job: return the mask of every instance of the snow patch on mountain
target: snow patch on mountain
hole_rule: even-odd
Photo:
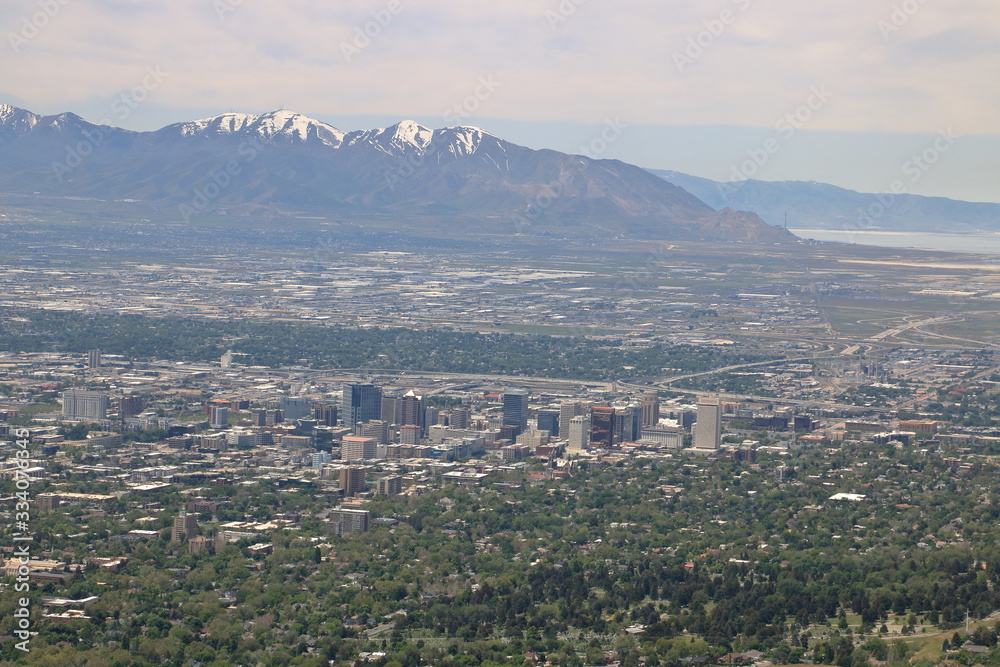
[[[17,132],[26,132],[31,130],[39,121],[40,117],[32,113],[22,109],[5,104],[0,104],[0,126],[6,127]]]
[[[163,130],[177,133],[183,137],[209,137],[215,135],[224,135],[246,134],[265,140],[283,139],[293,143],[317,142],[335,148],[342,144],[345,133],[327,124],[288,110],[279,110],[263,114],[226,113],[211,117],[173,125]]]

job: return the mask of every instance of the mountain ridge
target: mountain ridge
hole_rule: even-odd
[[[729,206],[754,212],[771,225],[783,225],[786,213],[790,228],[838,231],[878,231],[948,233],[1000,232],[1000,203],[968,201],[903,193],[866,193],[815,181],[763,181],[752,179],[735,182],[720,182],[675,171],[650,169],[650,172],[690,192],[712,207]]]
[[[174,210],[188,223],[195,215],[274,217],[308,214],[342,219],[391,217],[401,225],[429,225],[428,218],[438,221],[433,233],[502,233],[544,236],[708,240],[766,243],[795,241],[795,237],[747,212],[719,212],[686,191],[632,164],[519,146],[476,127],[463,125],[434,129],[406,120],[387,127],[345,132],[329,124],[283,109],[261,114],[226,113],[141,133],[89,122],[72,113],[42,116],[6,105],[0,113],[0,191],[51,196],[136,201],[163,211]]]

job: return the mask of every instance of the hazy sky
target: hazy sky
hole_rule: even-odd
[[[261,112],[285,107],[350,130],[412,118],[434,127],[471,123],[527,146],[577,152],[589,146],[601,156],[723,180],[744,178],[820,180],[867,191],[886,191],[898,180],[912,193],[1000,202],[1000,4],[995,0],[626,0],[613,3],[599,0],[337,0],[329,2],[298,0],[3,0],[0,16],[5,36],[0,52],[0,100],[39,113],[75,112],[89,119],[141,130],[227,111]]]

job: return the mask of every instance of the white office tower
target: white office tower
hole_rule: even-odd
[[[74,389],[69,389],[62,393],[63,402],[62,411],[63,416],[68,419],[88,419],[97,420],[104,419],[109,406],[109,399],[107,394],[103,392]]]
[[[694,426],[694,448],[699,449],[714,450],[719,448],[721,443],[721,402],[717,399],[701,398],[697,405],[697,420]]]
[[[214,429],[224,429],[228,427],[229,411],[227,407],[212,405],[210,408],[210,427]]]
[[[331,459],[330,453],[325,451],[317,451],[312,456],[312,468],[318,470],[322,468],[326,464],[330,463]]]
[[[569,420],[567,453],[579,453],[586,450],[589,443],[589,436],[591,428],[591,421],[588,415],[578,415]]]
[[[591,402],[569,401],[560,404],[559,415],[559,437],[566,438],[569,431],[569,424],[571,419],[576,416],[588,414]]]

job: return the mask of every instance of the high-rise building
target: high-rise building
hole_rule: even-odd
[[[378,386],[371,384],[353,384],[345,387],[343,397],[343,411],[342,418],[345,426],[353,429],[357,424],[381,418],[381,411],[382,395],[381,390]]]
[[[537,420],[537,429],[540,431],[548,431],[550,436],[555,437],[559,437],[560,433],[560,423],[559,425],[560,412],[553,410],[539,410],[536,416]]]
[[[99,420],[105,418],[109,405],[109,399],[107,394],[103,392],[77,389],[69,389],[62,393],[63,403],[62,413],[64,417],[70,419],[92,419]]]
[[[334,404],[325,404],[323,405],[314,406],[314,417],[319,425],[334,427],[337,425],[338,415],[338,406]]]
[[[97,349],[93,349],[88,351],[88,368],[95,369],[101,367],[101,350]]]
[[[658,395],[654,393],[647,393],[642,396],[641,400],[642,426],[652,426],[658,423],[660,416],[660,400]]]
[[[227,350],[220,358],[220,369],[227,370],[231,368],[234,356],[231,350]]]
[[[312,415],[312,402],[310,398],[303,397],[281,396],[279,402],[279,408],[282,412],[285,420],[292,422]]]
[[[396,495],[402,492],[402,476],[387,476],[378,479],[377,486],[377,494],[380,495],[387,496]]]
[[[345,497],[353,496],[360,492],[364,492],[367,488],[366,486],[365,471],[362,467],[348,466],[340,469],[339,474],[339,479],[340,487]]]
[[[119,417],[123,418],[140,414],[144,408],[144,401],[140,396],[126,395],[119,398],[118,407]]]
[[[579,415],[570,419],[567,427],[568,433],[568,442],[567,449],[578,452],[586,450],[588,446],[591,427],[589,415]]]
[[[449,413],[449,427],[456,429],[466,429],[470,428],[471,416],[471,410],[466,407],[455,407]]]
[[[339,507],[330,511],[328,522],[330,534],[341,536],[342,535],[355,532],[366,532],[369,527],[369,512],[365,510],[358,510]]]
[[[401,406],[401,418],[400,425],[416,425],[426,430],[424,404],[421,396],[410,390],[402,398],[400,402]]]
[[[591,447],[598,448],[608,448],[612,447],[614,438],[614,421],[615,409],[612,407],[600,406],[594,406],[590,408],[590,436],[589,443]]]
[[[190,539],[196,535],[198,529],[197,516],[188,514],[182,509],[177,517],[175,517],[171,535],[171,539],[178,542],[183,541],[185,538]]]
[[[518,434],[527,428],[528,412],[529,390],[524,388],[508,387],[504,389],[503,398],[503,407],[502,424],[516,427]]]
[[[402,422],[402,399],[398,397],[391,397],[383,396],[381,403],[381,409],[380,418],[394,425],[400,425]]]
[[[341,457],[343,460],[352,461],[370,459],[375,458],[376,452],[376,439],[359,436],[345,436],[342,438]]]
[[[329,452],[323,451],[315,451],[312,456],[312,469],[321,469],[323,466],[331,461],[331,456]]]
[[[210,427],[218,429],[224,429],[229,427],[228,420],[229,412],[228,407],[226,407],[215,405],[209,405],[210,413]]]
[[[372,420],[361,425],[361,436],[374,439],[377,445],[384,445],[389,443],[389,424],[382,420]]]
[[[440,409],[434,406],[426,406],[424,409],[424,425],[423,430],[426,430],[429,426],[434,425],[439,423],[440,413]]]
[[[564,437],[568,432],[570,420],[576,416],[585,415],[589,415],[589,410],[590,404],[587,402],[572,401],[561,403],[559,413],[559,432]]]
[[[641,410],[639,406],[632,405],[624,408],[616,408],[614,418],[614,440],[619,443],[628,442],[636,442],[641,436]]]
[[[701,398],[697,405],[697,420],[694,426],[694,447],[698,449],[719,449],[721,442],[721,402],[717,399]]]
[[[406,445],[419,445],[421,438],[421,427],[414,425],[409,425],[400,427],[400,443]]]

